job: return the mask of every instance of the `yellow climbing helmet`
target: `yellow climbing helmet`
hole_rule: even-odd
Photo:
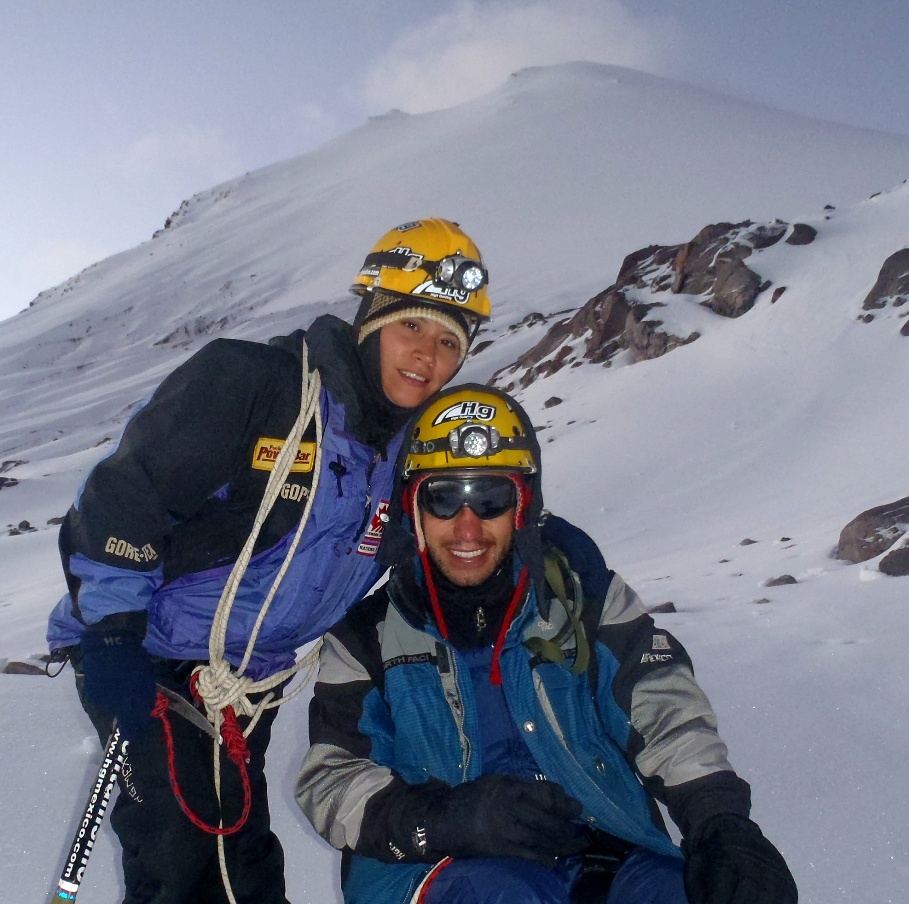
[[[381,237],[368,254],[350,289],[363,298],[378,290],[410,296],[425,303],[460,312],[476,325],[490,318],[490,304],[487,292],[488,276],[478,248],[455,222],[438,218],[428,218],[399,225]]]
[[[462,471],[472,469],[503,469],[530,474],[537,473],[536,451],[538,447],[529,421],[513,401],[503,393],[478,384],[469,384],[443,391],[424,407],[411,426],[408,438],[409,444],[404,460],[402,476],[405,480],[422,471]]]

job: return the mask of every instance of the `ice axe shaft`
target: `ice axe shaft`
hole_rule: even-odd
[[[102,761],[93,784],[54,895],[51,904],[75,901],[84,872],[118,778],[127,762],[128,741],[122,738],[116,722],[106,745]],[[156,689],[167,698],[169,708],[180,714],[198,728],[219,739],[217,732],[204,716],[182,697],[159,684]]]
[[[53,898],[52,903],[75,901],[85,869],[117,780],[126,760],[128,741],[122,738],[119,727],[115,723],[105,749],[103,758],[73,840]]]

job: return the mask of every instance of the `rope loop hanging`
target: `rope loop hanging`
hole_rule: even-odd
[[[173,793],[182,811],[197,828],[208,834],[224,837],[233,835],[240,831],[246,823],[251,809],[251,787],[247,767],[249,756],[245,737],[239,727],[236,716],[230,706],[226,709],[221,730],[221,734],[226,748],[227,755],[239,770],[243,789],[243,809],[235,823],[228,827],[210,825],[198,816],[189,806],[181,789],[177,773],[174,741],[168,714],[168,702],[166,697],[159,693],[152,714],[161,721],[165,741],[168,769],[168,776]]]
[[[279,706],[301,693],[311,679],[317,666],[321,639],[293,666],[261,680],[254,680],[244,674],[254,653],[256,641],[271,604],[296,552],[311,512],[317,489],[321,467],[323,429],[320,403],[321,381],[318,371],[309,372],[308,353],[304,340],[301,364],[302,373],[300,411],[274,464],[250,533],[232,569],[221,595],[213,620],[209,640],[209,662],[195,668],[191,682],[193,693],[204,705],[207,716],[226,746],[228,756],[240,769],[244,790],[243,812],[235,825],[226,828],[205,825],[187,806],[176,779],[171,729],[166,714],[166,697],[161,719],[167,744],[172,788],[182,810],[197,827],[217,836],[219,864],[226,894],[230,904],[236,904],[228,875],[223,838],[239,831],[247,820],[251,807],[251,793],[247,765],[249,757],[245,741],[266,709]],[[234,670],[225,657],[227,627],[233,605],[263,525],[276,501],[296,459],[299,444],[308,426],[314,419],[316,430],[316,451],[311,489],[301,518],[283,561],[262,604],[239,666]],[[219,741],[213,741],[213,768],[216,797],[221,808],[221,761]],[[277,699],[272,691],[289,680],[303,669],[307,669],[304,679],[289,693]],[[244,731],[239,728],[238,715],[250,719]],[[256,704],[250,698],[255,695],[262,695]]]

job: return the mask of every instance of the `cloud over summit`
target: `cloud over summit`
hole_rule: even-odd
[[[664,75],[668,60],[679,50],[681,30],[668,19],[645,19],[631,15],[622,4],[611,0],[565,0],[557,5],[539,0],[530,3],[510,4],[466,0],[457,7],[422,24],[409,26],[381,53],[367,78],[363,93],[379,113],[395,107],[410,113],[421,113],[452,106],[479,96],[497,87],[510,73],[528,66],[542,66],[581,60],[611,64]]]

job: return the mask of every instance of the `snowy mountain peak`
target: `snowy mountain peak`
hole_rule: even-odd
[[[171,369],[215,335],[262,339],[305,325],[327,310],[348,318],[356,305],[347,288],[375,239],[394,224],[429,215],[455,219],[478,242],[490,271],[493,314],[460,376],[482,382],[505,368],[541,433],[548,505],[590,531],[619,570],[691,650],[737,767],[754,785],[755,817],[786,853],[807,904],[843,898],[861,904],[902,900],[906,802],[891,777],[902,773],[909,730],[904,689],[880,668],[900,661],[909,621],[903,578],[884,575],[875,559],[852,565],[832,557],[843,526],[866,510],[905,499],[909,426],[901,392],[909,377],[905,257],[909,232],[909,138],[820,122],[614,67],[574,64],[520,71],[488,96],[428,115],[387,114],[315,151],[199,192],[177,209],[153,239],[77,274],[0,327],[0,657],[22,659],[42,651],[46,613],[64,590],[56,554],[56,527],[88,470],[111,448],[134,408]],[[59,814],[77,812],[98,743],[80,717],[69,681],[0,674],[2,756],[21,765],[9,796],[19,814],[15,837],[3,839],[0,884],[31,900],[46,892],[67,828]],[[336,901],[336,856],[302,827],[289,788],[305,742],[305,705],[283,719],[271,765],[275,823],[287,847],[291,898]],[[96,847],[85,902],[116,898],[110,837]],[[521,358],[558,324],[566,333],[547,355],[569,348],[561,368]],[[621,331],[603,307],[610,287],[625,299]],[[608,334],[601,362],[590,353],[594,322]],[[749,291],[723,294],[723,267]],[[651,337],[635,346],[627,318]],[[43,839],[25,852],[20,838]],[[670,349],[656,357],[661,333]]]

